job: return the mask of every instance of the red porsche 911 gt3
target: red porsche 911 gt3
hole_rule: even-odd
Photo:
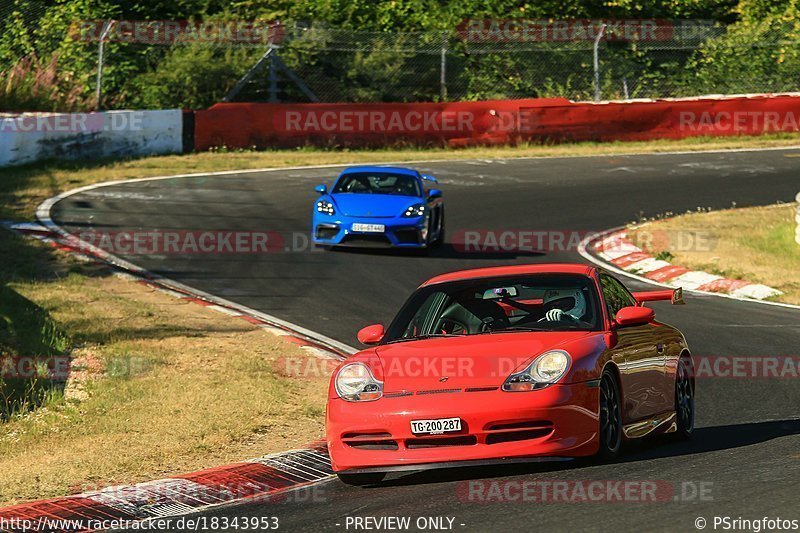
[[[677,328],[655,321],[653,310],[643,305],[648,301],[671,300],[673,304],[683,303],[680,289],[632,293],[612,275],[593,266],[569,264],[539,264],[476,269],[440,275],[420,285],[387,329],[378,324],[361,329],[357,338],[368,347],[343,363],[332,375],[327,406],[327,440],[332,464],[340,479],[351,484],[377,484],[387,472],[502,462],[559,459],[593,455],[609,458],[616,456],[623,441],[658,433],[673,433],[687,438],[695,427],[693,362],[684,336]]]

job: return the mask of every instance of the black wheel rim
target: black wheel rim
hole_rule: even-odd
[[[601,381],[600,394],[600,435],[604,445],[609,451],[616,451],[619,446],[621,438],[621,423],[620,408],[615,387],[611,377],[605,375]]]
[[[687,369],[685,364],[681,362],[678,368],[678,374],[676,380],[676,411],[680,427],[686,431],[692,431],[694,422],[694,405],[693,392]]]

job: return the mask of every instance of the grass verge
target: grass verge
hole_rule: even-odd
[[[731,278],[761,283],[781,290],[784,294],[772,299],[782,302],[800,304],[800,246],[794,240],[796,227],[795,216],[797,204],[781,204],[767,207],[736,208],[718,211],[690,213],[652,222],[646,226],[630,232],[631,239],[655,256],[685,267]]]
[[[106,485],[148,480],[289,448],[322,433],[327,377],[297,378],[281,372],[286,358],[307,358],[304,352],[246,323],[171,298],[54,252],[51,248],[0,229],[0,283],[2,287],[0,350],[7,354],[47,356],[72,351],[72,374],[66,383],[49,386],[0,426],[0,506],[31,499],[58,496]],[[473,148],[461,150],[417,149],[358,151],[328,151],[312,149],[258,152],[219,152],[144,158],[126,161],[48,162],[0,170],[0,219],[33,220],[35,209],[43,200],[66,190],[103,181],[174,174],[292,166],[442,159],[496,159],[517,157],[603,155],[794,146],[800,144],[800,134],[782,134],[759,137],[703,138],[643,143],[584,143],[567,145]]]
[[[36,304],[71,342],[72,371],[64,391],[33,409],[19,412],[0,426],[0,505],[94,489],[103,486],[149,480],[249,458],[302,445],[323,433],[327,378],[324,371],[313,377],[289,377],[286,361],[307,360],[310,356],[296,347],[248,323],[108,274],[108,272],[64,257],[52,257],[53,278],[10,282],[6,289]]]

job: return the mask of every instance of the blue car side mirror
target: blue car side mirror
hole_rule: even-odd
[[[322,195],[327,193],[327,189],[326,185],[322,184],[319,185],[315,187],[315,191]]]
[[[428,198],[430,199],[441,198],[442,196],[442,191],[438,189],[430,189],[428,192]]]

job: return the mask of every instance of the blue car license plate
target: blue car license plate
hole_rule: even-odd
[[[351,225],[354,232],[371,233],[385,233],[385,225],[381,224],[373,224],[355,223]]]

